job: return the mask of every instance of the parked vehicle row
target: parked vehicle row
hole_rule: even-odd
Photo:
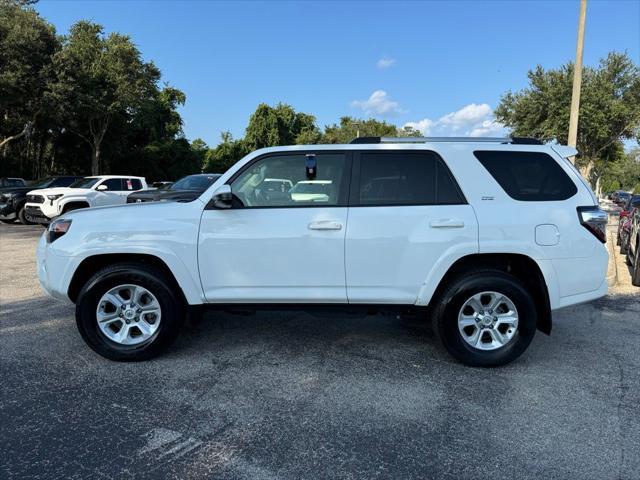
[[[629,201],[632,196],[632,194],[626,191],[620,190],[611,193],[608,197],[612,202],[619,206],[623,206]]]
[[[151,202],[65,212],[52,222],[38,244],[37,267],[41,285],[53,297],[76,304],[76,321],[85,343],[104,357],[121,361],[149,359],[163,351],[176,337],[187,312],[210,308],[282,308],[286,306],[412,310],[432,319],[434,330],[447,351],[460,361],[473,366],[501,366],[521,356],[538,330],[550,334],[553,310],[597,299],[607,293],[606,213],[599,208],[596,196],[568,159],[578,151],[529,139],[435,139],[423,138],[393,139],[365,137],[346,145],[302,145],[261,149],[244,157],[191,201]]]
[[[0,188],[0,221],[7,223],[18,221],[23,224],[47,224],[53,219],[74,210],[85,208],[154,201],[190,201],[197,197],[218,178],[221,174],[198,174],[185,177],[175,182],[155,182],[152,187],[148,186],[144,177],[116,175],[93,176],[89,177],[69,176],[46,177],[28,185],[21,179],[3,178],[1,183],[12,186]]]
[[[619,214],[619,220],[617,236],[617,243],[620,247],[620,253],[626,255],[627,264],[632,267],[631,277],[633,286],[640,286],[640,250],[638,246],[640,243],[640,195],[634,195],[629,198]]]
[[[35,223],[27,217],[25,208],[28,194],[35,189],[40,189],[66,187],[83,178],[75,176],[59,176],[57,177],[47,177],[39,180],[28,186],[22,180],[22,185],[18,186],[6,187],[0,189],[0,221],[7,223],[11,223],[17,220],[24,224]]]

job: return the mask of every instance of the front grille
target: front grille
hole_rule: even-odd
[[[42,204],[45,200],[43,196],[39,195],[27,195],[27,202],[32,203]]]

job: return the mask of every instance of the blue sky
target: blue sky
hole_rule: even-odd
[[[187,93],[187,103],[181,110],[188,139],[201,138],[211,145],[217,144],[222,131],[229,130],[237,137],[242,136],[249,116],[260,102],[272,104],[282,101],[316,116],[320,126],[336,122],[343,115],[380,118],[400,125],[411,123],[430,135],[486,135],[500,133],[500,127],[492,122],[491,112],[505,91],[527,86],[526,71],[537,64],[551,69],[574,58],[578,10],[578,0],[502,1],[347,2],[151,1],[91,1],[41,0],[35,8],[63,34],[76,20],[87,19],[102,24],[107,32],[116,31],[130,35],[147,60],[153,60],[163,72],[163,80]],[[611,50],[626,51],[640,65],[640,0],[588,0],[584,62],[593,66]]]

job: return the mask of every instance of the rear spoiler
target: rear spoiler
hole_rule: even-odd
[[[574,147],[572,147],[564,145],[550,145],[553,150],[562,157],[565,158],[569,158],[575,156],[579,153],[577,149]]]

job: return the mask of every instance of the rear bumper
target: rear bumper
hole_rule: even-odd
[[[562,297],[560,297],[559,301],[555,309],[558,309],[588,302],[598,299],[604,296],[608,293],[608,284],[605,278],[600,286],[600,287],[595,290],[588,292]]]

